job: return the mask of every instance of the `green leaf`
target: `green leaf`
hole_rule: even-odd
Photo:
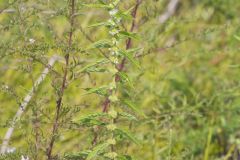
[[[86,159],[86,158],[91,151],[89,150],[85,151],[84,151],[76,153],[66,153],[64,156],[65,159],[73,160],[77,160]]]
[[[93,126],[96,125],[101,126],[106,124],[100,120],[96,119],[99,118],[104,117],[108,117],[108,114],[106,113],[94,113],[96,114],[91,114],[83,117],[78,120],[74,120],[74,124],[79,125]]]
[[[106,113],[95,113],[93,114],[92,114],[85,116],[78,120],[79,121],[83,122],[90,119],[96,119],[94,118],[105,117],[109,115]]]
[[[129,49],[126,51],[130,54],[132,54],[136,53],[136,52],[141,50],[143,48],[131,48],[133,49]]]
[[[133,115],[129,113],[125,112],[120,112],[119,115],[125,118],[126,118],[131,121],[137,121],[138,119]]]
[[[240,37],[236,35],[234,35],[234,38],[238,40],[239,41],[240,41]]]
[[[121,72],[116,73],[120,76],[121,82],[126,83],[128,83],[131,88],[135,88],[134,87],[132,82],[126,73],[122,72]]]
[[[135,33],[124,31],[120,31],[119,33],[121,36],[133,39],[139,39],[139,36]]]
[[[98,68],[94,67],[96,68],[90,68],[86,70],[87,73],[94,72],[103,72],[108,71],[104,68]]]
[[[98,22],[100,23],[96,23],[88,26],[88,28],[102,26],[108,26],[110,24],[107,22]]]
[[[135,6],[132,7],[126,11],[118,11],[116,15],[117,18],[120,18],[128,20],[134,19],[133,18],[131,14],[131,12],[134,7]]]
[[[130,15],[132,11],[135,7],[134,5],[133,7],[132,7],[122,13],[125,15]],[[132,17],[132,16],[131,15],[131,17]]]
[[[83,95],[85,95],[94,93],[99,95],[106,96],[108,92],[108,88],[110,87],[107,86],[100,86],[102,87],[94,88],[85,88],[83,89],[87,91],[88,92]]]
[[[133,159],[131,156],[127,155],[120,155],[116,158],[118,158],[118,160],[133,160]]]
[[[98,41],[94,43],[89,47],[88,48],[88,49],[99,48],[108,48],[112,47],[111,42],[108,40],[101,40],[99,41]]]
[[[92,151],[92,152],[89,153],[87,159],[85,160],[91,160],[96,157],[99,153],[105,150],[110,144],[108,143],[102,143],[104,144],[100,144],[95,147]]]
[[[127,100],[123,100],[123,103],[126,105],[135,112],[137,112],[137,113],[145,118],[146,118],[146,116],[142,110],[134,105],[131,101]]]
[[[91,8],[104,8],[108,9],[112,7],[108,7],[110,6],[102,3],[96,4],[98,3],[92,3],[90,4],[82,4],[83,6]]]
[[[105,70],[97,68],[98,65],[107,63],[109,61],[105,59],[101,59],[103,60],[98,60],[97,62],[87,65],[81,69],[76,72],[77,73],[91,72],[95,72],[104,71],[106,70],[104,69]]]
[[[98,0],[99,3],[106,5],[106,3],[102,0]]]
[[[112,1],[113,5],[117,6],[120,2],[122,0],[115,0],[113,3]]]
[[[121,54],[125,57],[138,68],[141,69],[141,66],[139,64],[129,52],[125,51],[120,51],[120,55]]]
[[[127,131],[122,129],[120,129],[118,128],[113,131],[117,132],[115,133],[123,137],[128,139],[138,145],[140,145],[141,144],[139,140],[137,139],[131,134]]]

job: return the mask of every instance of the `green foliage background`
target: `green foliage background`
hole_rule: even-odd
[[[240,4],[238,0],[182,0],[175,14],[164,24],[159,23],[159,17],[166,11],[167,1],[163,0],[144,0],[138,11],[136,32],[140,34],[140,39],[133,40],[133,46],[143,48],[138,59],[142,67],[141,71],[129,62],[126,66],[126,70],[134,86],[133,90],[126,91],[134,102],[138,109],[143,111],[146,116],[136,115],[140,119],[132,124],[130,129],[141,144],[137,145],[131,143],[127,150],[129,154],[140,160],[201,160],[226,160],[238,151],[240,146],[239,132],[240,96],[239,84],[240,74],[239,66],[240,57],[239,52],[240,30],[239,26]],[[0,137],[3,138],[8,126],[7,125],[18,109],[19,104],[43,70],[43,65],[51,55],[63,55],[64,50],[60,48],[66,44],[66,33],[70,30],[69,21],[60,13],[66,10],[66,0],[51,0],[47,1],[33,0],[20,0],[8,8],[19,10],[13,13],[0,13],[0,81],[1,85],[0,100]],[[68,118],[60,130],[61,135],[58,139],[54,152],[61,156],[67,152],[75,152],[88,149],[93,138],[92,129],[82,127],[70,129],[68,125],[69,119],[77,120],[89,114],[101,110],[102,98],[96,95],[84,95],[86,92],[84,88],[101,86],[111,81],[107,73],[85,74],[73,82],[67,89],[64,98],[64,107],[79,110],[65,116]],[[40,109],[41,141],[44,143],[50,133],[51,117],[53,117],[56,98],[52,85],[60,85],[59,79],[53,74],[48,76],[41,85],[17,126],[11,141],[10,147],[16,147],[19,152],[30,155],[34,152],[34,142],[33,116],[36,109]],[[92,9],[79,7],[74,36],[74,45],[80,49],[73,54],[80,64],[79,69],[102,58],[97,50],[85,51],[92,45],[82,31],[96,41],[108,36],[104,27],[87,27],[90,25],[107,19],[106,13],[100,9]],[[123,1],[122,7],[128,8],[133,7],[135,0]],[[27,49],[22,49],[32,37],[35,41],[34,46]],[[14,1],[0,0],[0,6],[1,10]],[[62,71],[61,62],[57,62],[54,68],[58,71]],[[131,18],[124,23],[128,29],[131,24]],[[120,145],[119,150],[125,151],[126,147]],[[4,85],[10,86],[8,91],[4,91]],[[29,58],[25,53],[32,54]],[[94,2],[89,0],[85,2]]]

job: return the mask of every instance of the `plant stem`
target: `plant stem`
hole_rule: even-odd
[[[138,9],[142,1],[143,0],[136,0],[136,3],[132,13],[132,16],[133,18],[130,30],[130,32],[133,32],[136,27],[136,18]],[[123,59],[118,67],[117,67],[119,71],[122,71],[124,69],[126,61],[126,58],[123,58]],[[126,42],[126,50],[130,49],[132,46],[132,38],[128,38]],[[115,78],[116,82],[119,82],[120,80],[120,78],[117,74]]]
[[[60,117],[60,113],[61,109],[62,101],[65,89],[66,89],[66,84],[68,72],[70,52],[70,48],[72,47],[72,43],[73,29],[74,22],[75,4],[75,0],[70,0],[71,9],[70,10],[70,15],[69,17],[70,21],[71,29],[69,33],[68,47],[69,51],[66,53],[65,58],[65,64],[64,73],[63,77],[62,84],[59,97],[56,104],[56,108],[55,117],[52,130],[52,133],[49,145],[47,149],[47,159],[50,160],[52,159],[52,152],[56,136],[56,135],[58,131],[59,124],[58,123]]]
[[[0,153],[2,153],[2,154],[6,152],[8,145],[9,142],[16,126],[17,121],[21,118],[22,115],[26,109],[27,106],[34,94],[34,89],[35,91],[38,87],[46,77],[46,76],[49,72],[50,71],[48,67],[47,67],[43,70],[42,74],[39,77],[34,84],[32,88],[29,92],[24,99],[24,100],[20,105],[19,109],[18,110],[13,118],[11,126],[8,129],[5,135],[1,146],[1,150]],[[54,56],[51,58],[50,59],[48,65],[52,67],[54,64],[58,59],[58,57]]]
[[[130,30],[130,32],[133,32],[136,26],[136,18],[138,9],[142,1],[143,0],[136,0],[136,3],[132,13],[132,16],[133,18]],[[106,97],[102,105],[102,112],[107,112],[110,105],[110,101],[108,97]],[[123,69],[124,69],[126,61],[126,58],[123,58],[120,64],[116,67],[120,73]],[[130,49],[132,45],[132,39],[130,38],[128,38],[126,42],[126,49]],[[98,135],[95,131],[95,135],[93,140],[92,143],[94,146],[97,142],[97,139]],[[120,79],[119,75],[115,75],[115,81],[118,82],[120,81]],[[111,94],[111,90],[109,93]]]
[[[140,3],[141,5],[142,0],[136,0],[136,4],[132,13],[133,20],[132,23],[130,30],[130,32],[133,32],[136,26],[136,19],[137,11],[139,7]],[[126,61],[126,58],[122,58],[124,59],[122,60],[119,66],[117,66],[119,72],[120,72],[124,69]],[[104,111],[106,112],[110,102],[108,98],[106,98],[103,104]],[[129,37],[126,43],[126,49],[130,49],[132,45],[132,39],[130,38]],[[116,75],[115,77],[115,81],[118,82],[120,81],[120,79],[119,75]]]

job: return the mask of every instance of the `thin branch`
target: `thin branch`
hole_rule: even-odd
[[[11,126],[7,131],[3,140],[3,142],[1,148],[1,152],[2,154],[6,153],[10,139],[13,133],[15,126],[17,122],[21,117],[21,116],[25,110],[32,97],[34,93],[34,92],[46,77],[46,76],[49,72],[49,68],[47,66],[43,71],[39,78],[37,80],[34,84],[32,88],[24,99],[24,100],[21,104],[19,108],[12,121]],[[57,60],[59,60],[59,58],[58,56],[54,56],[50,58],[48,65],[52,67]]]
[[[137,11],[139,7],[142,2],[142,0],[136,0],[136,4],[133,10],[132,14],[133,20],[131,25],[130,32],[133,32],[136,26],[136,21]],[[126,58],[124,58],[118,67],[118,70],[121,71],[124,69],[126,61]],[[126,50],[130,49],[132,46],[132,39],[130,38],[129,37],[126,43]],[[116,76],[116,81],[119,81],[120,79],[120,77],[118,76]]]
[[[18,1],[16,0],[14,1],[13,2],[9,4],[10,5],[4,8],[5,9],[0,10],[0,14],[5,13],[12,13],[16,11],[13,9],[7,9],[11,6],[13,5]]]
[[[67,74],[68,76],[69,60],[70,54],[68,51],[65,56],[65,64],[64,73],[63,77],[62,84],[59,97],[56,104],[56,109],[54,122],[52,130],[52,134],[51,136],[49,145],[46,152],[47,156],[47,159],[50,160],[52,159],[52,152],[55,141],[56,135],[58,131],[59,123],[60,114],[62,102],[64,92],[66,88]],[[70,51],[70,49],[72,46],[73,28],[74,24],[75,4],[75,0],[71,0],[70,7],[70,13],[69,17],[70,21],[71,29],[69,33],[68,47]]]
[[[176,11],[179,4],[180,0],[170,0],[169,5],[168,3],[167,9],[159,18],[159,22],[162,24],[166,22],[170,17],[174,15]]]

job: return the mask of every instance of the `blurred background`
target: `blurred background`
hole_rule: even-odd
[[[240,11],[240,4],[238,0],[142,0],[137,12],[135,31],[141,38],[132,41],[132,46],[143,48],[135,56],[142,67],[140,71],[130,63],[126,64],[125,70],[133,82],[134,89],[126,91],[131,97],[138,109],[145,113],[146,117],[138,115],[139,120],[131,124],[130,130],[141,143],[141,145],[129,144],[126,152],[140,160],[236,160],[240,158],[240,117],[240,63],[239,47],[240,39]],[[12,119],[16,113],[22,101],[44,69],[49,59],[54,55],[64,56],[64,47],[67,43],[67,34],[70,29],[70,24],[66,17],[68,6],[66,0],[0,0],[0,139],[1,143]],[[111,78],[105,73],[91,73],[80,76],[69,85],[64,98],[64,107],[74,109],[67,114],[63,125],[60,130],[61,135],[58,139],[54,152],[61,154],[82,150],[90,147],[93,136],[91,128],[70,128],[67,122],[77,119],[83,115],[101,110],[101,104],[104,98],[96,95],[84,95],[84,88],[103,85],[109,82]],[[34,136],[38,127],[40,154],[44,154],[44,149],[50,130],[56,99],[54,87],[60,85],[61,80],[56,74],[49,74],[36,91],[17,125],[8,146],[18,153],[30,155],[34,154]],[[87,27],[92,24],[108,20],[107,13],[100,8],[95,9],[82,6],[79,0],[78,5],[73,41],[77,49],[73,51],[74,58],[78,61],[80,67],[98,60],[102,55],[96,50],[87,50],[93,42],[107,37],[106,27]],[[135,5],[135,0],[122,1],[121,8],[128,9]],[[53,68],[62,73],[62,60],[56,62]],[[122,24],[127,30],[131,27],[132,19],[128,19]],[[87,0],[83,3],[96,2],[93,0]],[[125,151],[126,147],[118,147]]]

